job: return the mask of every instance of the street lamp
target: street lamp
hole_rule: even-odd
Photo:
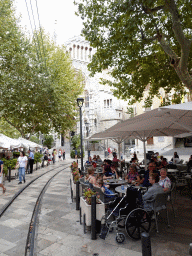
[[[84,101],[84,99],[82,98],[77,98],[77,104],[79,108],[80,112],[80,131],[81,145],[81,171],[82,173],[84,169],[83,164],[83,150],[82,135],[82,108]]]

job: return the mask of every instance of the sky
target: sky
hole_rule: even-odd
[[[37,30],[39,27],[39,20],[40,20],[41,27],[45,29],[46,33],[49,33],[52,37],[56,38],[56,43],[60,45],[65,43],[66,41],[74,36],[80,35],[83,26],[81,18],[75,15],[75,12],[77,8],[73,3],[74,0],[14,0],[14,5],[16,9],[16,14],[18,18],[21,14],[21,21],[20,25],[26,30],[31,33],[32,29],[31,30],[30,19],[34,31],[36,25]],[[38,14],[39,12],[39,19],[38,18]],[[37,7],[35,6],[37,2]],[[29,15],[27,14],[29,10]],[[56,35],[56,37],[53,36]],[[27,2],[27,7],[26,5]],[[27,8],[28,5],[28,10]],[[37,11],[38,8],[38,12]]]

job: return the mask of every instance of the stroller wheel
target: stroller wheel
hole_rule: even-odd
[[[125,235],[122,233],[117,233],[116,238],[117,243],[123,243],[125,240]]]

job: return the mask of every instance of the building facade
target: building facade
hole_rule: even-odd
[[[124,120],[128,118],[127,110],[128,102],[120,100],[113,96],[112,89],[110,86],[104,85],[100,83],[100,78],[110,78],[106,71],[97,74],[93,77],[89,76],[90,72],[88,70],[87,66],[91,59],[95,51],[83,37],[79,36],[73,38],[69,40],[65,43],[66,49],[72,60],[73,65],[77,70],[81,70],[84,78],[84,95],[81,96],[84,98],[84,104],[82,110],[83,114],[82,115],[83,137],[85,138],[90,136],[98,132],[103,131],[114,125],[121,120]],[[113,147],[118,145],[110,141],[108,146]],[[77,124],[77,134],[81,133],[80,132],[79,121]]]

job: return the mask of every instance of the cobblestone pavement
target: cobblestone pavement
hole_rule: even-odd
[[[77,256],[85,256],[97,253],[101,256],[109,255],[112,256],[141,256],[141,241],[133,241],[126,234],[126,241],[122,244],[117,244],[115,240],[115,230],[104,240],[97,238],[97,240],[91,240],[91,233],[83,234],[83,227],[79,222],[79,211],[76,211],[76,205],[74,200],[73,204],[70,197],[70,168],[68,168],[59,174],[53,179],[44,196],[39,218],[39,222],[36,240],[36,255],[43,255],[58,256],[62,255]],[[184,256],[188,255],[188,251],[189,243],[192,242],[192,201],[186,196],[181,196],[177,193],[176,202],[174,206],[178,217],[174,218],[171,209],[169,211],[170,214],[171,228],[167,228],[166,219],[163,213],[159,216],[159,235],[155,231],[155,226],[153,221],[150,234],[151,238],[152,256]],[[37,195],[40,187],[36,185],[32,185],[30,192],[26,195],[21,197],[19,202],[17,202],[17,206],[12,206],[0,220],[0,256],[15,255],[22,256],[24,250],[19,246],[27,240],[25,235],[29,225],[28,222],[31,217],[31,212],[35,199],[35,195]],[[6,182],[7,192],[3,195],[0,194],[0,210],[6,202],[22,187],[17,184],[18,180],[14,180],[9,183]],[[31,175],[26,176],[27,183],[36,176],[54,167],[68,163],[69,165],[72,160],[67,160],[36,171]]]

